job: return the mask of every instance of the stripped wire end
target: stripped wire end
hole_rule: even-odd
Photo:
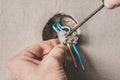
[[[75,60],[74,62],[73,60],[75,68],[77,68],[77,64]]]
[[[83,70],[85,70],[85,69],[84,65],[81,65]]]

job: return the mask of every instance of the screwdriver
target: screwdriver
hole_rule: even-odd
[[[66,37],[69,36],[80,27],[85,23],[98,12],[102,9],[104,8],[104,4],[101,5],[94,11],[82,21],[81,22],[80,24],[79,24],[74,28],[73,29],[71,32],[66,35]]]

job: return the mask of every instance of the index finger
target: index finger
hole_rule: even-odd
[[[27,56],[31,58],[36,58],[34,59],[38,58],[38,59],[42,58],[42,57],[50,52],[52,48],[60,43],[58,39],[53,39],[46,41],[42,41],[37,43],[33,45],[32,45],[24,50],[22,50],[24,51],[19,54],[26,56]]]

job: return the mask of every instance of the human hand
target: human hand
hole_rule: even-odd
[[[106,7],[111,9],[116,7],[120,6],[120,0],[104,0],[104,3]]]
[[[65,46],[61,44],[59,44],[59,40],[55,39],[50,40],[41,42],[35,44],[30,47],[29,47],[22,51],[13,58],[8,62],[8,67],[10,71],[12,78],[12,80],[67,80],[66,77],[63,67],[63,62],[65,54]]]

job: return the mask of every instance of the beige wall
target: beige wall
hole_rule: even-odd
[[[42,30],[45,24],[51,16],[53,16],[56,12],[60,12],[72,15],[73,16],[80,22],[82,20],[89,14],[94,10],[101,4],[101,0],[0,0],[0,80],[10,80],[10,77],[6,65],[8,60],[18,52],[23,49],[27,46],[36,42],[42,40],[41,37]],[[84,25],[81,29],[82,35],[83,35],[82,40],[83,41],[81,45],[80,46],[80,50],[83,56],[85,62],[86,70],[87,71],[83,71],[80,69],[75,70],[73,67],[68,67],[74,69],[69,69],[69,71],[72,75],[70,80],[119,80],[120,76],[120,46],[120,8],[115,9],[113,10],[109,10],[105,8],[101,11]]]

